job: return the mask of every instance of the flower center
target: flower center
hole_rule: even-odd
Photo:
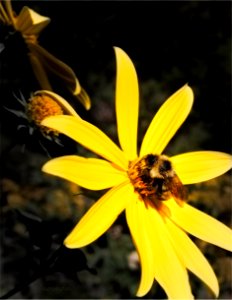
[[[170,161],[167,156],[163,155],[157,155],[149,154],[145,156],[129,163],[128,174],[131,182],[134,187],[135,192],[137,192],[142,200],[147,201],[151,201],[155,204],[160,201],[169,200],[167,199],[174,198],[178,204],[182,204],[186,197],[185,189],[180,180],[176,174]]]
[[[62,115],[63,111],[60,105],[54,100],[50,97],[46,95],[37,95],[31,98],[28,104],[27,109],[27,114],[29,121],[33,122],[36,126],[38,126],[42,133],[47,136],[47,135],[52,134],[56,136],[59,134],[57,131],[41,125],[41,121],[46,117],[57,115]]]

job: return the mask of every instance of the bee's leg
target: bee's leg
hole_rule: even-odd
[[[182,207],[183,207],[183,206],[185,202],[184,200],[174,197],[174,199],[179,206]]]
[[[159,213],[165,222],[166,220],[166,218],[171,216],[171,214],[170,209],[166,206],[164,202],[154,198],[154,200],[153,198],[151,202],[150,200],[150,205],[154,207],[154,209],[156,209]]]
[[[157,199],[161,200],[162,196],[163,186],[163,179],[157,178],[156,177],[153,181],[152,186],[153,192]]]

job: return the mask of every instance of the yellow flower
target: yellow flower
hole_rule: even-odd
[[[26,113],[28,121],[34,125],[34,126],[39,128],[41,132],[44,136],[49,138],[51,136],[55,137],[59,135],[59,132],[42,125],[41,124],[42,120],[46,117],[51,116],[69,114],[67,115],[72,115],[78,118],[80,118],[75,111],[67,101],[57,94],[50,91],[42,90],[34,93],[30,99],[26,107]]]
[[[42,120],[46,117],[58,115],[71,115],[77,118],[81,118],[79,116],[69,103],[59,95],[53,92],[45,90],[41,90],[33,93],[27,102],[24,97],[20,99],[16,98],[23,107],[25,111],[19,110],[15,110],[7,108],[7,110],[11,112],[17,116],[22,118],[26,120],[28,124],[26,125],[19,125],[19,128],[28,127],[29,134],[33,134],[37,129],[41,132],[43,136],[58,143],[60,142],[58,138],[59,132],[45,126],[41,125]]]
[[[60,131],[105,159],[87,158],[74,155],[52,159],[43,166],[43,171],[71,181],[85,188],[96,190],[112,188],[92,206],[64,241],[65,245],[70,248],[82,247],[94,241],[106,231],[113,223],[121,212],[125,211],[128,225],[140,258],[141,268],[141,280],[136,296],[143,296],[150,290],[154,279],[159,283],[171,299],[192,299],[192,295],[188,277],[187,268],[209,286],[217,297],[219,290],[217,279],[210,265],[200,251],[190,239],[186,232],[206,241],[228,250],[232,251],[232,231],[222,223],[184,202],[183,199],[178,199],[177,195],[181,186],[180,181],[184,184],[191,184],[211,179],[224,173],[230,169],[232,164],[231,156],[225,153],[210,151],[201,151],[185,153],[168,158],[162,154],[168,143],[189,114],[193,103],[193,92],[187,84],[170,97],[161,107],[153,119],[144,137],[139,154],[137,154],[137,133],[139,98],[137,76],[133,64],[127,55],[119,48],[115,48],[117,65],[116,92],[116,111],[118,135],[121,149],[116,145],[100,130],[86,121],[69,116],[56,116],[44,119],[41,124]],[[170,183],[173,175],[178,182],[171,194]],[[153,168],[156,160],[159,165],[161,174],[157,174],[157,169]],[[166,176],[168,170],[173,174]]]
[[[70,91],[83,104],[86,109],[90,109],[91,105],[90,99],[87,93],[81,86],[74,72],[70,67],[60,60],[58,59],[38,44],[38,38],[40,33],[50,22],[50,18],[41,15],[28,7],[24,6],[18,15],[14,14],[11,4],[11,0],[0,1],[0,22],[6,25],[11,26],[17,31],[20,32],[29,50],[28,54],[34,74],[40,85],[41,89],[48,90],[53,90],[48,78],[48,72],[52,73],[59,78]]]

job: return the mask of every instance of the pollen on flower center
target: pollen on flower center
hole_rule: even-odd
[[[51,116],[58,115],[62,115],[63,111],[60,105],[54,100],[50,97],[46,95],[40,94],[42,95],[37,95],[32,97],[29,102],[27,108],[27,114],[29,121],[30,121],[40,128],[41,132],[46,135],[52,134],[57,136],[59,134],[58,131],[56,131],[45,126],[41,125],[41,121],[45,118]]]
[[[184,187],[175,172],[170,161],[167,156],[163,155],[157,155],[149,154],[145,156],[129,163],[128,176],[131,182],[134,187],[135,192],[137,192],[142,200],[146,201],[150,201],[156,204],[160,201],[168,200],[173,197],[177,202],[177,203],[181,205],[185,199],[186,195]]]

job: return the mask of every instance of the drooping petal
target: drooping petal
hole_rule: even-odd
[[[181,180],[183,184],[192,184],[208,180],[216,177],[228,171],[232,166],[232,156],[228,154],[220,152],[212,151],[198,151],[194,152],[190,152],[174,156],[170,158],[173,164],[175,170]]]
[[[138,119],[139,97],[138,84],[137,75],[134,66],[132,62],[125,52],[119,48],[115,47],[116,58],[117,66],[116,89],[116,109],[117,121],[118,135],[120,144],[126,155],[129,160],[134,160],[137,156],[137,135]]]
[[[118,185],[128,179],[126,173],[114,167],[111,163],[104,160],[92,158],[85,158],[78,156],[70,155],[56,158],[49,161],[43,166],[42,170],[47,173],[60,177],[73,182],[83,187],[88,189],[95,190],[105,189],[114,186]]]
[[[174,247],[179,257],[187,268],[197,276],[204,282],[209,286],[214,293],[216,297],[218,297],[219,291],[219,287],[217,279],[214,272],[212,268],[201,252],[195,244],[191,240],[183,230],[182,230],[171,221],[167,217],[166,221],[166,225],[170,233],[170,237],[172,241]]]
[[[83,87],[81,87],[81,89],[80,93],[73,94],[76,96],[76,97],[82,104],[86,109],[87,110],[89,110],[91,107],[91,101],[89,96]]]
[[[41,89],[46,90],[52,90],[51,84],[50,83],[46,72],[43,65],[39,59],[36,55],[30,52],[29,51],[28,55],[31,65],[33,71],[35,76],[39,83]]]
[[[232,251],[232,230],[228,227],[214,218],[189,205],[186,203],[181,207],[172,199],[169,200],[164,203],[169,208],[170,212],[169,218],[186,231],[195,236],[203,240],[225,249],[231,251]]]
[[[170,299],[193,299],[187,271],[185,266],[182,262],[180,258],[177,254],[170,240],[168,230],[167,232],[166,224],[162,216],[158,212],[157,210],[149,206],[147,217],[150,219],[150,227],[149,232],[151,241],[152,241],[154,261],[154,274],[155,278],[163,288]]]
[[[128,162],[124,154],[104,133],[99,129],[93,125],[85,121],[72,116],[66,116],[62,115],[60,116],[54,116],[44,119],[40,124],[56,130],[68,136],[92,151],[110,161],[114,163],[118,166],[125,170],[126,170],[128,166]]]
[[[134,194],[134,199],[126,208],[126,216],[128,225],[136,247],[140,257],[141,269],[141,279],[139,287],[137,292],[137,296],[142,297],[150,290],[154,280],[154,254],[152,250],[152,243],[151,243],[149,231],[153,230],[150,225],[147,216],[146,208],[144,202],[139,200],[136,194]]]
[[[190,111],[193,103],[193,93],[191,88],[187,84],[171,96],[168,99],[161,107],[157,113],[154,117],[145,135],[141,146],[140,157],[150,153],[161,154],[171,139],[182,124],[184,122]]]
[[[91,207],[68,236],[63,243],[69,248],[79,248],[88,245],[102,235],[114,222],[118,216],[125,208],[133,196],[133,188],[131,184],[127,181],[115,187],[110,190]]]
[[[30,52],[30,53],[38,59],[45,70],[52,73],[64,83],[71,92],[71,93],[77,97],[87,110],[89,110],[91,106],[91,102],[89,97],[85,90],[81,86],[79,81],[75,73],[69,66],[42,47],[37,43],[26,42]],[[42,81],[42,79],[39,80]]]

